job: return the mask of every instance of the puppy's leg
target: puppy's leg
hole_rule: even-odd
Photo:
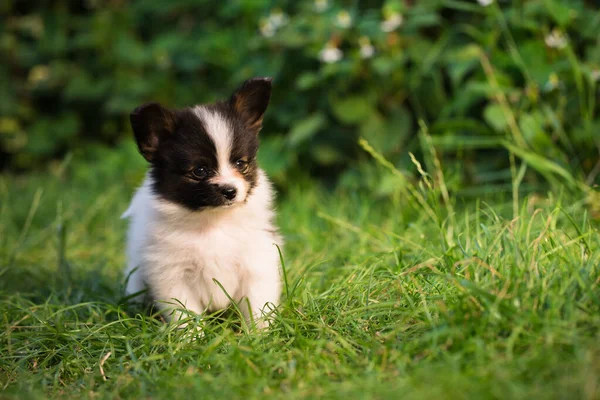
[[[253,320],[257,329],[263,329],[269,326],[270,322],[269,314],[270,310],[278,305],[281,291],[279,282],[271,279],[257,279],[249,284],[247,296],[243,300],[240,308],[249,324]]]
[[[241,304],[240,309],[249,323],[253,320],[256,325],[256,328],[261,329],[267,328],[270,322],[268,315],[272,308],[279,304],[282,284],[279,272],[279,258],[277,252],[273,253],[269,252],[267,257],[258,257],[254,262],[247,279],[246,286],[246,295]]]
[[[185,328],[188,322],[177,322],[188,318],[188,313],[181,308],[183,308],[199,315],[205,311],[203,305],[199,302],[199,297],[192,289],[189,283],[182,279],[178,279],[167,282],[151,285],[152,289],[152,294],[155,300],[156,305],[163,311],[170,311],[164,315],[171,322],[178,323],[178,328]],[[201,328],[197,325],[196,329],[200,334]]]

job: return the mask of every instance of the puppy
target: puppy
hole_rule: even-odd
[[[150,166],[143,185],[136,192],[124,216],[130,219],[127,248],[126,291],[129,296],[147,288],[157,306],[164,310],[180,307],[167,315],[172,321],[181,318],[181,305],[195,313],[220,310],[230,305],[230,299],[236,302],[247,320],[255,322],[258,328],[267,327],[269,308],[278,305],[281,291],[280,260],[277,245],[282,247],[282,240],[274,224],[273,189],[266,175],[257,165],[256,157],[259,145],[258,136],[271,93],[271,78],[254,78],[247,81],[226,101],[175,110],[169,110],[156,103],[143,104],[131,113],[130,120],[139,150]]]

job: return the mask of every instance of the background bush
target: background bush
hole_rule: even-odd
[[[184,106],[225,96],[244,79],[256,75],[274,76],[275,89],[263,136],[262,163],[281,185],[306,175],[334,178],[349,187],[371,186],[385,192],[392,178],[377,172],[369,156],[357,143],[360,136],[403,170],[414,170],[408,152],[422,158],[420,145],[429,139],[442,158],[451,188],[476,187],[498,188],[510,181],[510,154],[530,167],[524,177],[530,183],[568,180],[572,173],[593,183],[597,177],[600,131],[598,109],[600,70],[600,15],[595,1],[462,1],[440,0],[414,1],[280,1],[136,0],[35,1],[5,0],[0,7],[0,154],[2,167],[17,170],[37,168],[70,152],[91,156],[94,150],[130,139],[128,112],[145,101],[158,100],[169,106]],[[429,135],[417,133],[426,127]]]

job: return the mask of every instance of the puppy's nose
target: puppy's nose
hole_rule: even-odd
[[[228,200],[233,200],[236,196],[237,191],[235,187],[229,186],[225,186],[227,187],[223,187],[221,190],[222,195]]]

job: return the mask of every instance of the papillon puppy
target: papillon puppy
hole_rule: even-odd
[[[197,314],[225,309],[234,300],[248,321],[254,321],[258,328],[267,327],[267,314],[279,301],[281,291],[280,258],[277,246],[282,246],[282,240],[274,223],[273,189],[264,171],[259,168],[256,159],[259,143],[258,136],[271,94],[271,78],[254,78],[248,80],[225,101],[172,110],[155,103],[144,104],[131,112],[130,121],[140,153],[149,163],[149,169],[144,182],[135,194],[124,216],[130,219],[127,248],[126,291],[129,296],[147,289],[155,303],[161,310],[175,310],[167,314],[170,320],[182,318],[181,306]]]

